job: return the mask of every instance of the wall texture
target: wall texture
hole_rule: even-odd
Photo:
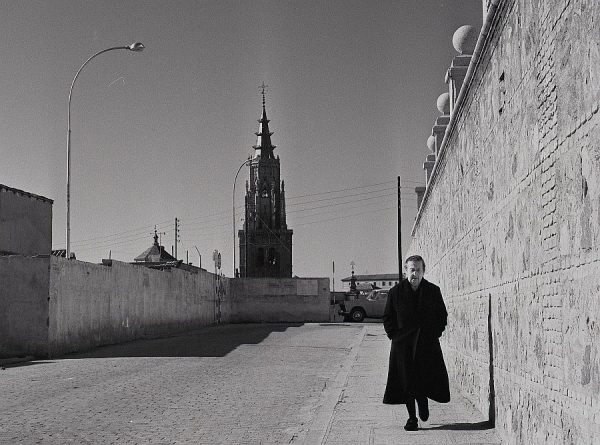
[[[330,321],[329,279],[227,279],[201,270],[197,273],[179,269],[157,270],[114,261],[109,265],[101,265],[54,257],[0,256],[0,357],[26,355],[55,356],[70,352],[147,337],[155,337],[197,328],[217,323]]]
[[[449,327],[442,339],[452,379],[458,383],[482,412],[489,412],[506,443],[594,443],[600,435],[600,207],[600,3],[593,0],[502,0],[490,2],[498,5],[487,39],[479,39],[483,52],[461,106],[457,108],[413,230],[413,239],[409,253],[422,253],[427,263],[427,278],[440,284],[449,310]]]
[[[47,350],[48,334],[47,324],[48,312],[49,258],[38,258],[15,256],[0,256],[0,357],[5,357],[31,355],[45,355]]]
[[[328,278],[293,278],[285,279],[263,278],[239,278],[231,281],[231,294],[229,299],[226,303],[229,314],[226,320],[232,323],[257,322],[325,322],[330,321],[330,291]]]
[[[40,254],[49,255],[51,251],[52,200],[0,184],[0,254],[9,253],[33,256]]]
[[[114,261],[111,266],[75,261],[68,261],[62,258],[52,257],[49,290],[49,355],[72,351],[89,349],[98,345],[116,343],[201,327],[215,323],[215,276],[207,272],[191,273],[179,269],[155,270]]]

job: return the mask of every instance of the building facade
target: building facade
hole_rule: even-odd
[[[357,287],[364,285],[370,285],[372,289],[378,288],[381,289],[389,289],[399,282],[399,275],[397,274],[376,274],[358,275],[354,275],[342,279],[343,289],[347,291],[351,290],[351,282],[354,276],[355,283]]]
[[[246,184],[245,209],[245,220],[243,229],[238,230],[240,259],[240,273],[242,277],[292,277],[292,230],[288,229],[286,219],[284,181],[280,180],[280,159],[272,154],[275,147],[271,141],[272,133],[269,128],[265,105],[265,92],[263,87],[262,115],[259,121],[259,129],[256,133],[257,139],[254,156],[250,161],[250,177]]]
[[[52,210],[53,200],[21,190],[0,184],[0,255],[15,254],[32,256],[41,254],[46,255],[51,254],[52,232]]]

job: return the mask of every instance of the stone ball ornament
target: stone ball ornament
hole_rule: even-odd
[[[434,152],[435,148],[435,139],[433,135],[430,135],[427,140],[427,145],[428,149],[432,152]]]
[[[462,55],[466,54],[468,55],[472,55],[475,49],[478,37],[478,32],[476,28],[470,25],[463,25],[457,29],[453,35],[452,42],[455,49],[458,53]]]
[[[438,97],[437,102],[437,107],[440,113],[444,115],[446,115],[450,114],[450,102],[449,93],[443,93]]]

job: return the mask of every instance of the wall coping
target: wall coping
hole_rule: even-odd
[[[18,189],[6,186],[7,185],[0,184],[0,191],[4,191],[11,192],[18,194],[36,199],[53,204],[53,200],[42,196],[31,193]]]

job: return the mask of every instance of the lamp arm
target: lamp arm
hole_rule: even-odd
[[[116,46],[118,47],[113,47],[102,50],[96,53],[87,59],[81,66],[76,73],[70,86],[68,102],[69,102],[68,113],[68,123],[70,129],[70,107],[73,89],[76,81],[80,73],[87,64],[93,59],[103,53],[114,50],[129,49],[129,46]]]
[[[236,244],[235,215],[235,194],[236,184],[237,178],[240,172],[243,167],[250,164],[251,160],[250,158],[240,165],[234,179],[233,188],[232,206],[233,224],[233,269],[232,274],[235,279],[236,254]]]
[[[94,54],[83,63],[76,73],[70,87],[68,101],[68,107],[67,128],[68,132],[67,137],[67,199],[66,207],[67,205],[66,238],[66,259],[70,259],[70,187],[71,165],[71,102],[73,89],[76,81],[80,73],[87,64],[94,58],[103,53],[114,50],[127,49],[132,49],[127,46],[117,46],[102,50]]]

